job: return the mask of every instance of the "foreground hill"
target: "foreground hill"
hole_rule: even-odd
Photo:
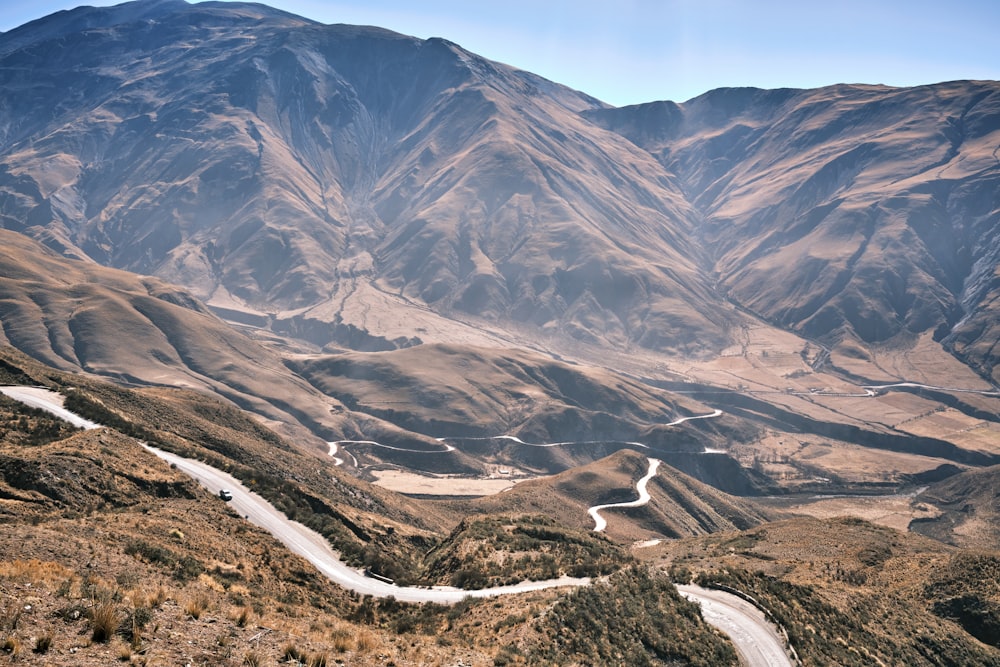
[[[689,539],[642,550],[646,556],[682,579],[695,575],[699,582],[733,587],[756,599],[783,627],[804,665],[853,665],[892,664],[919,665],[1000,665],[1000,590],[997,586],[1000,558],[995,548],[987,552],[958,550],[924,537],[874,525],[851,517],[827,520],[795,519],[767,524],[751,530]]]
[[[854,520],[791,520],[642,548],[657,567],[625,567],[597,585],[567,594],[551,591],[442,608],[353,599],[321,579],[308,565],[229,511],[227,506],[143,450],[118,428],[72,433],[43,414],[0,399],[3,509],[18,508],[0,515],[0,591],[5,607],[22,611],[0,625],[5,652],[23,664],[191,661],[228,665],[341,660],[349,664],[423,664],[440,661],[474,664],[580,664],[737,664],[731,649],[701,623],[693,606],[682,603],[661,568],[680,580],[699,573],[699,581],[736,587],[763,603],[786,630],[803,664],[924,664],[1000,665],[996,553],[966,551]],[[498,535],[544,542],[555,534],[613,556],[611,541],[539,518],[522,520],[485,516],[459,525],[441,552],[445,564],[496,526]],[[254,467],[276,465],[253,444],[267,433],[223,410],[212,417],[227,429],[211,431],[209,456],[241,451],[247,441]],[[180,395],[173,409],[151,397],[114,404],[134,420],[120,426],[164,434],[157,422],[139,416],[189,417],[191,428],[207,429],[194,404]],[[7,381],[64,382],[69,378],[8,355],[2,370]],[[84,382],[75,389],[103,402],[136,395]],[[386,502],[358,483],[338,506],[349,514],[350,502]],[[286,488],[307,489],[314,481],[304,480]],[[46,483],[56,475],[67,478],[57,485]]]
[[[566,664],[552,637],[561,630],[545,611],[557,605],[560,616],[584,616],[597,605],[614,614],[626,604],[637,617],[627,628],[582,629],[574,637],[571,658],[578,661],[620,655],[661,665],[677,659],[693,665],[737,664],[731,647],[700,620],[695,606],[680,599],[666,576],[640,568],[621,569],[629,561],[612,542],[545,520],[516,521],[552,547],[546,567],[567,567],[550,534],[574,537],[586,546],[572,566],[585,567],[593,545],[606,555],[592,562],[597,572],[614,573],[596,590],[580,595],[552,590],[482,602],[467,601],[453,608],[359,599],[330,584],[303,560],[229,510],[226,504],[142,448],[135,436],[205,459],[242,477],[288,513],[325,531],[346,555],[353,540],[368,542],[360,556],[374,568],[405,566],[417,546],[436,543],[448,521],[439,512],[340,475],[331,463],[305,456],[231,407],[177,390],[128,391],[54,371],[5,349],[0,374],[4,382],[39,384],[66,391],[68,404],[114,426],[79,432],[41,412],[0,396],[0,599],[5,612],[0,619],[0,645],[12,661],[27,664],[105,665],[117,660],[134,664],[201,662],[221,665],[270,664],[292,660],[315,665],[337,660],[359,665],[385,664],[387,656],[399,665],[462,661],[467,664],[503,664],[507,657],[530,656],[551,664]],[[444,551],[461,531],[441,542]]]

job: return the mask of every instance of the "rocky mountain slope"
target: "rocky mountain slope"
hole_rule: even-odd
[[[999,93],[994,82],[957,82],[911,89],[841,85],[812,91],[733,89],[713,91],[682,105],[663,102],[618,109],[525,72],[485,60],[441,39],[419,40],[373,28],[321,25],[258,5],[198,3],[166,0],[68,12],[34,22],[0,36],[0,196],[3,226],[30,234],[65,253],[179,283],[229,317],[320,343],[382,348],[460,337],[457,320],[568,341],[702,355],[718,351],[747,317],[728,303],[824,342],[882,343],[929,331],[984,375],[993,372],[996,339]]]
[[[589,111],[584,114],[647,149],[677,178],[703,223],[700,227],[722,289],[742,306],[788,328],[833,343],[846,338],[879,344],[929,331],[987,376],[995,366],[998,281],[1000,258],[1000,156],[1000,84],[966,81],[907,89],[845,85],[813,90],[724,89],[709,92],[682,105],[665,103]]]
[[[214,307],[274,316],[273,326],[325,344],[355,327],[377,337],[398,338],[366,317],[368,307],[415,309],[523,324],[582,340],[699,352],[721,345],[734,314],[715,294],[698,261],[704,251],[692,241],[692,207],[650,154],[578,116],[579,111],[604,105],[586,96],[476,56],[442,40],[422,41],[376,29],[319,25],[256,5],[189,5],[181,1],[129,4],[100,12],[82,8],[53,26],[43,19],[0,38],[1,108],[13,119],[0,136],[3,226],[32,234],[69,254],[183,284]]]
[[[933,411],[920,400],[894,402],[856,387],[938,375],[942,367],[963,386],[988,393],[996,359],[998,83],[958,82],[908,89],[840,85],[811,91],[718,90],[680,105],[666,102],[615,109],[587,95],[483,58],[441,39],[421,40],[374,28],[319,24],[256,4],[140,0],[109,8],[81,8],[47,17],[0,35],[0,226],[34,239],[73,262],[65,265],[10,236],[4,324],[5,340],[41,360],[130,382],[207,388],[267,418],[307,429],[303,442],[348,438],[414,443],[421,452],[442,435],[488,436],[510,427],[539,440],[657,438],[680,449],[736,439],[755,443],[764,428],[796,431],[784,414],[806,412],[811,431],[867,446],[856,424],[876,423],[902,445],[941,433],[961,443],[955,461],[989,462],[996,453],[994,397],[973,408],[938,391],[936,400],[987,424],[981,439],[965,426],[917,425]],[[703,405],[641,386],[700,392],[706,413],[719,385],[750,411],[665,431],[673,417],[697,414]],[[152,278],[97,272],[105,266]],[[111,293],[95,286],[133,280]],[[239,338],[208,310],[248,335]],[[819,429],[829,420],[852,428]],[[15,256],[35,256],[26,269]],[[405,406],[384,402],[404,394]]]

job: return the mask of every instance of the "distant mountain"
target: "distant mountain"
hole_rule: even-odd
[[[386,349],[428,340],[454,341],[456,320],[515,330],[556,345],[637,346],[675,354],[705,355],[720,351],[752,314],[831,344],[847,339],[878,344],[929,331],[985,376],[994,371],[1000,260],[997,137],[1000,128],[1000,85],[994,82],[959,82],[909,89],[844,85],[815,90],[718,89],[679,106],[665,101],[615,110],[589,96],[482,58],[441,39],[420,40],[375,28],[320,24],[255,4],[142,0],[109,8],[81,8],[40,19],[0,36],[0,225],[30,235],[67,254],[182,284],[224,316],[325,345]]]
[[[682,104],[656,103],[621,109],[588,110],[584,115],[649,151],[677,179],[699,217],[703,245],[710,253],[720,287],[735,302],[775,323],[831,343],[848,338],[869,343],[904,342],[927,331],[984,374],[1000,379],[997,357],[1000,286],[1000,83],[961,81],[908,89],[842,85],[814,90],[719,89]]]

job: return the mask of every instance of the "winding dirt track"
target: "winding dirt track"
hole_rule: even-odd
[[[605,519],[599,513],[601,510],[613,508],[630,508],[643,506],[650,501],[650,495],[646,488],[649,481],[656,473],[661,461],[653,458],[648,458],[649,466],[647,474],[637,482],[636,488],[639,495],[637,500],[619,503],[615,503],[593,506],[588,509],[589,514],[595,522],[594,532],[601,532],[605,530],[607,523]]]

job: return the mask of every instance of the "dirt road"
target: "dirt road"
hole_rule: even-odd
[[[448,587],[402,587],[365,576],[362,572],[343,563],[322,536],[301,524],[288,519],[263,498],[250,490],[232,476],[201,462],[183,457],[143,444],[146,449],[195,479],[213,494],[224,488],[232,492],[231,507],[241,516],[268,531],[291,550],[302,556],[333,581],[360,594],[378,597],[393,597],[400,601],[452,604],[468,597],[480,598],[519,593],[548,588],[587,585],[591,583],[587,578],[564,578],[470,591]],[[739,597],[719,591],[679,585],[678,590],[684,596],[700,603],[705,620],[729,636],[748,667],[793,667],[785,652],[782,639],[760,611]],[[83,428],[97,428],[101,426],[63,409],[61,396],[45,389],[30,387],[0,387],[0,392],[34,407],[46,410]],[[636,506],[649,500],[646,484],[656,473],[659,461],[651,458],[649,472],[637,485],[640,500],[616,506]],[[592,515],[603,522],[595,510]]]
[[[710,624],[722,631],[731,639],[744,663],[750,667],[793,667],[794,664],[784,649],[784,641],[774,626],[769,623],[762,612],[751,604],[737,596],[721,591],[707,589],[692,585],[677,585],[678,590],[683,596],[700,604],[703,618]]]

